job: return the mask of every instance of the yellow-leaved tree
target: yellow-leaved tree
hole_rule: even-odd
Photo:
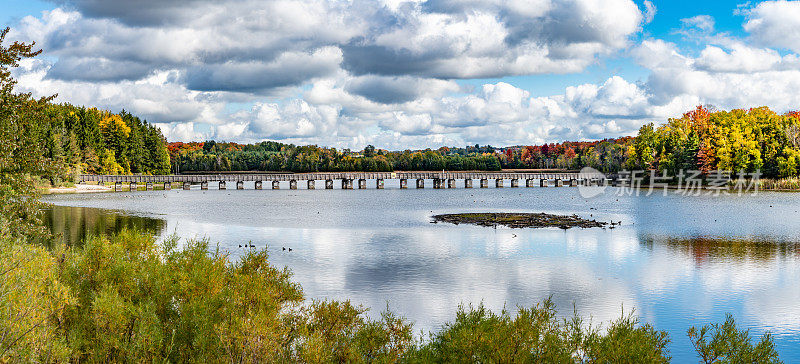
[[[11,76],[11,69],[18,66],[20,60],[38,55],[31,44],[15,42],[5,47],[4,43],[7,29],[0,31],[0,362],[45,362],[62,360],[68,353],[67,347],[57,335],[55,328],[61,319],[63,310],[70,301],[68,290],[58,282],[55,256],[36,243],[48,239],[48,234],[41,224],[42,207],[30,176],[47,174],[54,165],[53,161],[46,159],[37,138],[46,117],[43,112],[51,98],[34,99],[30,94],[14,92],[15,82]]]

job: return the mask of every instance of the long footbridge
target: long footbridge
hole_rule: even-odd
[[[477,180],[479,188],[489,188],[489,180],[493,180],[496,188],[504,187],[504,180],[510,180],[510,187],[519,187],[519,182],[524,179],[526,187],[548,187],[577,186],[581,184],[600,184],[606,182],[602,175],[591,175],[567,172],[321,172],[317,173],[248,173],[157,175],[99,175],[85,174],[80,176],[80,183],[93,182],[113,184],[116,191],[127,190],[137,190],[140,185],[151,191],[156,185],[163,185],[163,189],[171,189],[174,183],[186,190],[190,190],[192,185],[199,185],[201,189],[208,189],[209,183],[218,183],[219,189],[226,189],[227,183],[235,184],[235,189],[244,189],[244,182],[254,182],[254,189],[263,189],[264,182],[271,184],[271,189],[279,189],[282,182],[288,182],[289,189],[297,189],[299,180],[305,182],[307,189],[315,189],[316,181],[324,181],[324,189],[334,189],[334,181],[340,181],[341,189],[354,189],[354,180],[358,189],[367,189],[367,180],[374,181],[372,185],[378,189],[384,188],[384,180],[399,180],[401,190],[408,187],[408,180],[415,181],[416,188],[425,188],[426,180],[432,180],[432,187],[436,189],[449,188],[456,188],[459,184],[465,188],[473,188],[473,181]]]

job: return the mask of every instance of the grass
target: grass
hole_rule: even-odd
[[[796,177],[788,177],[790,178],[776,179],[763,179],[759,180],[759,190],[773,190],[796,191],[800,191],[800,178]]]

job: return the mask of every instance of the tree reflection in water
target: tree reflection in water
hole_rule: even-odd
[[[154,235],[160,235],[166,227],[166,221],[161,219],[132,215],[117,211],[94,208],[58,206],[51,206],[45,211],[44,222],[56,236],[55,242],[64,243],[71,245],[80,245],[87,237],[103,234],[110,234],[118,232],[124,229],[131,229],[150,233]]]
[[[652,249],[657,246],[667,247],[672,250],[676,250],[692,257],[697,265],[701,265],[712,262],[753,260],[766,262],[779,258],[795,258],[800,257],[800,242],[777,241],[758,237],[745,239],[735,238],[701,236],[688,238],[681,238],[653,235],[647,235],[640,238],[641,244],[648,249]]]

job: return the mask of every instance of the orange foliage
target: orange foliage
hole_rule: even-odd
[[[709,110],[702,106],[698,106],[695,110],[685,113],[684,116],[690,123],[691,128],[695,131],[700,138],[700,145],[697,153],[698,169],[704,174],[708,173],[715,167],[715,152],[711,142],[709,139],[710,135],[709,131],[710,127],[710,123],[709,122],[711,114]]]

